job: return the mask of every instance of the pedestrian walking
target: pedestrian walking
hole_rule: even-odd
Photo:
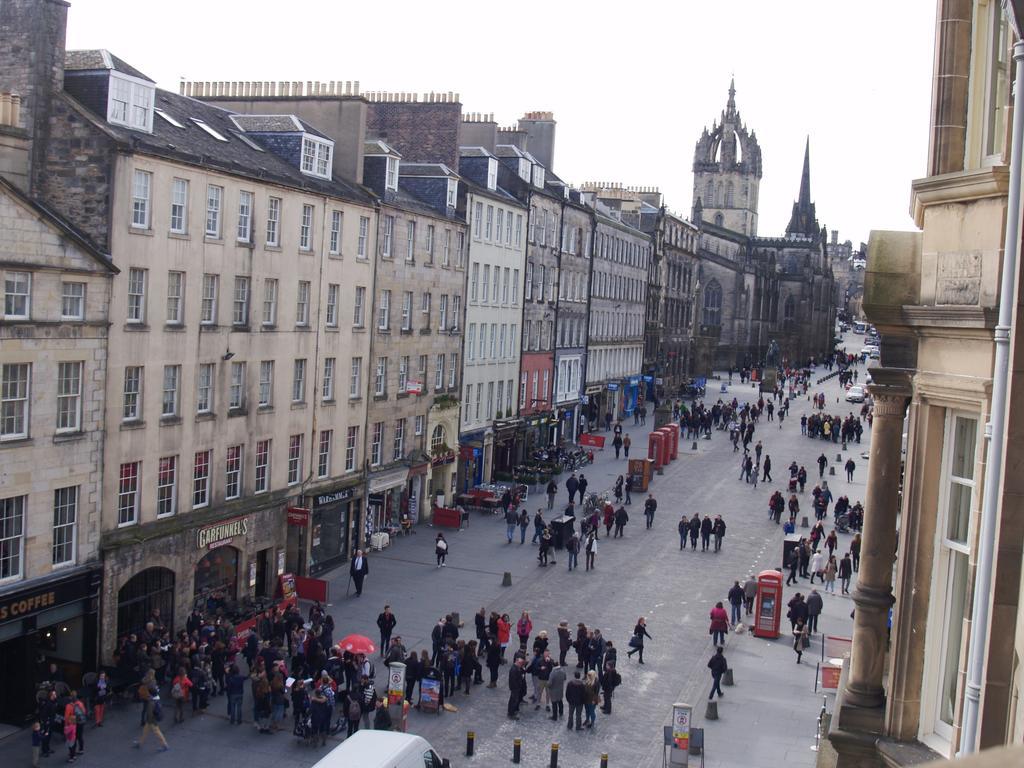
[[[190,697],[190,692],[193,684],[186,671],[185,667],[181,666],[172,680],[170,693],[174,708],[174,716],[173,720],[174,724],[179,724],[184,722],[184,709],[185,703]]]
[[[731,624],[734,626],[740,623],[741,619],[741,613],[745,597],[744,589],[737,580],[729,591],[727,595],[731,610]]]
[[[828,463],[828,459],[823,452],[817,459],[817,463],[819,467],[819,477],[821,480],[824,476],[824,472],[826,467]],[[827,425],[829,422],[826,422]]]
[[[581,473],[579,477],[578,483],[578,487],[579,499],[580,504],[584,503],[586,493],[588,486],[588,482],[584,474]]]
[[[692,552],[696,550],[697,541],[701,530],[702,522],[698,513],[695,513],[689,523],[689,532]]]
[[[529,638],[532,632],[532,621],[528,611],[523,611],[520,618],[517,622],[516,627],[516,632],[520,642],[520,650],[525,652],[528,644]]]
[[[644,504],[644,512],[646,519],[646,527],[648,530],[652,528],[654,516],[657,508],[657,503],[652,494],[649,494]]]
[[[512,544],[514,537],[516,528],[518,524],[518,515],[515,510],[509,509],[505,513],[507,543]]]
[[[646,621],[644,617],[639,617],[637,623],[634,628],[633,633],[629,641],[630,650],[627,652],[627,656],[631,658],[634,653],[638,654],[638,659],[640,664],[644,664],[643,658],[644,642],[644,638],[653,639],[646,630]]]
[[[519,514],[517,520],[520,531],[520,543],[521,545],[525,544],[525,540],[530,523],[530,519],[528,514],[525,509],[522,509]]]
[[[793,647],[797,657],[797,664],[801,663],[802,654],[804,649],[810,645],[805,619],[799,619],[794,626],[792,632],[794,638]]]
[[[133,742],[133,747],[141,748],[149,734],[153,733],[160,744],[159,751],[165,751],[169,749],[166,739],[160,729],[159,724],[162,718],[162,712],[159,691],[153,670],[149,670],[138,687],[138,696],[143,705],[143,717],[144,723],[142,733],[138,740]]]
[[[569,650],[572,646],[572,635],[566,620],[562,620],[559,624],[557,630],[559,645],[559,657],[558,662],[560,666],[565,666],[565,658]]]
[[[860,554],[861,552],[861,533],[856,533],[850,543],[850,555],[852,559],[852,569],[854,573],[859,571]]]
[[[834,594],[834,588],[838,567],[835,556],[830,554],[824,570],[824,583],[825,591]]]
[[[711,673],[712,679],[712,687],[709,696],[709,700],[713,699],[716,693],[721,697],[724,693],[721,688],[721,679],[728,668],[727,660],[724,656],[724,649],[720,644],[716,649],[715,653],[709,661],[707,665]]]
[[[771,468],[772,464],[771,462],[770,455],[766,454],[764,459],[763,468],[763,474],[762,481],[768,482],[772,482],[771,472]]]
[[[572,731],[575,721],[575,730],[582,730],[581,722],[582,718],[586,694],[585,686],[579,671],[575,671],[573,679],[568,681],[565,687],[565,700],[569,707],[569,712],[567,720],[567,729]]]
[[[620,506],[616,511],[614,520],[615,524],[615,528],[614,537],[622,537],[624,534],[624,526],[627,524],[629,517],[624,507]]]
[[[720,515],[716,515],[712,525],[712,532],[715,542],[714,552],[719,552],[721,548],[726,530],[726,525]]]
[[[849,586],[852,575],[852,563],[850,553],[846,552],[839,564],[838,573],[840,580],[842,594],[849,594]]]
[[[546,490],[547,500],[548,498],[547,508],[549,511],[553,509],[555,498],[557,494],[557,484],[552,478],[547,485]]]
[[[853,478],[854,472],[856,465],[853,459],[849,458],[845,464],[844,467],[846,471],[847,477],[848,482],[853,482]]]
[[[569,496],[569,502],[573,504],[576,492],[579,486],[579,482],[574,471],[566,481],[565,486]]]
[[[632,442],[630,437],[628,434],[623,437],[622,446],[625,459],[629,460],[628,459],[631,445]]]
[[[356,588],[356,596],[358,597],[362,595],[364,580],[369,571],[367,559],[361,549],[357,549],[351,560],[350,569],[350,576]]]
[[[612,443],[615,453],[615,457],[617,461],[620,457],[620,453],[623,443],[622,436],[617,434],[614,438]]]
[[[580,539],[578,535],[574,530],[569,540],[566,544],[566,548],[568,557],[568,570],[571,571],[574,567],[578,568],[578,554],[580,550]]]
[[[606,538],[611,536],[611,533],[615,518],[615,511],[613,507],[610,503],[606,503],[604,509],[603,518],[603,522],[606,529]]]
[[[810,570],[810,583],[813,584],[815,576],[818,576],[819,580],[823,581],[823,574],[825,561],[822,552],[816,548],[811,556],[809,568]]]
[[[725,610],[722,602],[717,602],[715,606],[711,610],[709,615],[710,621],[709,632],[715,645],[723,645],[729,628],[729,617]]]
[[[743,586],[744,592],[744,596],[745,612],[747,616],[752,615],[754,602],[756,597],[757,587],[757,583],[753,575],[750,575]]]
[[[823,609],[823,600],[820,594],[812,588],[806,600],[807,612],[807,627],[809,634],[815,634],[818,629],[818,619]]]
[[[711,517],[706,515],[701,522],[700,532],[701,536],[702,551],[708,551],[710,544],[710,540],[713,529],[713,523]]]
[[[606,661],[599,679],[600,684],[603,695],[603,701],[602,712],[607,715],[612,714],[612,700],[614,691],[621,683],[622,677],[617,671],[614,663],[610,661]]]
[[[622,502],[624,486],[624,479],[622,475],[619,475],[614,484],[613,493],[617,504]]]
[[[632,501],[631,497],[631,493],[634,487],[634,482],[633,477],[631,474],[627,476],[625,484],[625,505],[631,505]]]
[[[685,514],[683,514],[677,526],[680,539],[680,551],[685,549],[689,528],[689,522]]]
[[[438,532],[435,538],[435,552],[437,564],[436,568],[446,567],[446,558],[448,551],[448,544],[442,532]]]
[[[586,542],[584,546],[585,550],[585,570],[588,571],[595,568],[595,559],[597,547],[597,535],[596,530],[591,530],[587,536]]]

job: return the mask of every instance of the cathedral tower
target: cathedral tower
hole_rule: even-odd
[[[761,152],[754,131],[749,132],[743,124],[735,104],[735,87],[731,80],[727,104],[720,121],[715,123],[710,131],[706,128],[696,145],[693,166],[694,180],[693,203],[693,217],[742,234],[754,237],[757,233],[758,188],[762,173]]]

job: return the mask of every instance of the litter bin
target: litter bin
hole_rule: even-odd
[[[800,534],[789,534],[784,537],[781,566],[783,570],[787,569],[790,561],[790,555],[793,550],[798,548],[801,538]]]
[[[553,519],[551,523],[553,531],[553,545],[556,550],[560,550],[564,549],[574,532],[575,517],[566,515]]]

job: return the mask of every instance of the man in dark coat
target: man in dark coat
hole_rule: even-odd
[[[744,590],[737,579],[728,593],[728,599],[731,609],[731,623],[734,625],[739,624],[741,619],[741,611],[745,597]]]
[[[572,473],[566,481],[566,488],[569,494],[569,502],[573,503],[576,492],[579,486],[579,482],[575,473]]]
[[[700,531],[701,535],[702,551],[707,551],[710,545],[710,539],[713,528],[712,518],[707,514],[701,522]]]
[[[691,544],[691,549],[695,551],[701,528],[701,520],[699,514],[695,513],[689,522],[689,533]]]
[[[587,489],[588,485],[588,482],[584,475],[581,473],[579,477],[578,484],[579,499],[581,504],[584,502]]]
[[[521,657],[517,657],[514,662],[509,671],[508,681],[509,691],[509,698],[507,712],[509,718],[519,720],[519,709],[521,702],[525,699],[527,692],[527,688],[526,675],[524,669],[526,660]]]
[[[386,654],[391,640],[391,636],[394,628],[397,624],[397,620],[391,610],[389,605],[385,605],[383,612],[378,615],[377,619],[377,623],[380,633],[380,652],[383,657]]]
[[[624,527],[628,521],[628,514],[622,505],[615,511],[615,528],[613,537],[622,537]]]
[[[585,700],[585,687],[578,670],[574,674],[574,678],[567,683],[565,689],[565,699],[569,706],[569,714],[567,720],[567,729],[573,729],[573,723],[575,719],[575,730],[581,730],[581,724],[583,707]]]
[[[721,679],[728,667],[728,665],[723,653],[723,648],[719,646],[707,665],[711,672],[713,683],[709,696],[709,700],[713,699],[716,691],[721,698],[724,694],[721,688]]]
[[[720,516],[716,515],[712,525],[712,530],[715,540],[715,552],[720,551],[726,530],[726,525]]]
[[[817,459],[817,463],[819,467],[819,478],[823,478],[825,469],[828,463],[828,459],[823,452]]]
[[[818,618],[822,611],[823,607],[823,601],[821,596],[816,590],[812,589],[806,600],[808,627],[809,634],[813,634],[817,632],[817,628]]]
[[[350,568],[350,575],[356,588],[356,597],[361,596],[364,580],[369,571],[367,559],[361,549],[357,549],[351,561]]]
[[[646,519],[646,528],[651,529],[654,517],[657,507],[657,503],[652,494],[649,494],[647,499],[645,500],[644,511]]]
[[[557,494],[557,484],[552,478],[547,485],[546,490],[548,501],[547,509],[549,510],[553,509],[555,497]]]

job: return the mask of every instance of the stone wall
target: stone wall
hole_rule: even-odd
[[[461,105],[456,102],[421,102],[375,101],[368,105],[366,123],[366,137],[382,139],[399,151],[404,162],[441,162],[453,169],[459,168],[458,144],[461,121]]]

